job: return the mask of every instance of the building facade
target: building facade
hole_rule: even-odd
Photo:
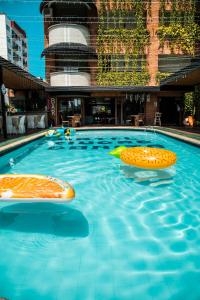
[[[12,21],[4,14],[0,14],[0,42],[1,40],[0,47],[0,56],[1,56],[6,59],[25,70],[28,71],[28,56],[27,39],[25,31],[14,21]]]
[[[139,114],[143,115],[145,124],[153,124],[155,112],[159,111],[163,113],[163,119],[165,123],[175,123],[179,121],[177,106],[181,106],[183,97],[181,90],[172,93],[159,90],[159,81],[164,78],[188,66],[197,58],[200,33],[197,15],[198,8],[195,0],[148,1],[118,0],[114,1],[104,0],[89,1],[85,0],[69,1],[41,1],[40,10],[44,17],[45,48],[42,54],[45,58],[46,64],[46,77],[51,86],[48,88],[49,106],[56,124],[57,125],[70,115],[81,114],[83,124],[130,124],[132,117]]]

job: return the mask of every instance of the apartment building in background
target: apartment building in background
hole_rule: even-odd
[[[5,14],[1,13],[0,14],[0,56],[1,56],[6,59],[25,70],[28,71],[28,54],[27,39],[25,31],[14,21],[10,20]]]
[[[143,114],[145,124],[153,124],[154,117],[156,112],[161,112],[164,124],[176,124],[180,121],[179,114],[183,101],[183,95],[182,90],[177,88],[177,92],[160,91],[159,86],[160,80],[190,65],[198,59],[198,44],[197,35],[194,31],[199,29],[197,14],[198,8],[195,0],[171,1],[159,1],[149,0],[145,1],[121,0],[116,1],[102,0],[75,0],[60,1],[46,0],[40,3],[40,11],[44,17],[44,40],[45,48],[42,54],[45,58],[46,70],[46,78],[51,86],[47,89],[49,100],[49,106],[56,125],[60,124],[61,120],[69,115],[81,114],[83,124],[112,124],[119,125],[128,124],[134,115]]]

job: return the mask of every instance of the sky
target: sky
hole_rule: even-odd
[[[45,78],[44,69],[44,59],[41,58],[41,54],[44,48],[44,37],[43,24],[43,20],[42,16],[39,11],[40,0],[0,0],[0,12],[6,14],[10,19],[15,21],[19,24],[22,29],[26,31],[28,42],[28,56],[29,72],[37,77]]]

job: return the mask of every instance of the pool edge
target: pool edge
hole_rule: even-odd
[[[169,132],[165,130],[160,129],[160,127],[156,126],[137,127],[125,126],[120,126],[116,127],[85,127],[77,128],[77,131],[104,130],[124,130],[141,131],[156,132],[170,137],[184,142],[188,144],[190,144],[197,147],[200,147],[200,140],[197,140],[193,138],[188,137],[175,133]],[[168,129],[167,126],[166,129]]]
[[[111,126],[105,127],[85,127],[87,126],[83,127],[76,128],[77,131],[83,131],[104,130],[122,130],[127,131],[125,130],[137,131],[141,131],[156,132],[184,142],[188,144],[190,144],[197,147],[200,147],[200,140],[198,140],[175,133],[169,132],[165,130],[162,130],[160,127],[156,126],[137,127],[127,126],[109,127]],[[18,141],[2,146],[0,146],[0,156],[4,156],[3,155],[21,147],[31,142],[41,138],[44,136],[48,129],[44,131],[30,136],[26,136]]]
[[[21,147],[29,143],[30,142],[34,141],[41,138],[45,135],[46,131],[44,131],[30,136],[26,136],[18,141],[16,141],[12,143],[2,146],[0,146],[0,156],[4,156],[3,155],[8,153]]]

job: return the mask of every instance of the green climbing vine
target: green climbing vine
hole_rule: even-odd
[[[150,40],[149,33],[146,26],[147,14],[150,16],[152,0],[114,0],[110,1],[106,0],[101,0],[99,11],[99,24],[97,38],[98,64],[97,81],[97,85],[144,85],[148,84],[150,77],[147,67],[146,56],[146,50]],[[200,41],[200,27],[196,21],[196,0],[160,0],[160,21],[157,33],[160,41],[160,47],[164,48],[165,42],[167,41],[172,54],[182,54],[190,56],[195,56],[197,42]],[[156,77],[157,83],[171,73],[158,72]]]
[[[164,0],[160,0],[160,22],[159,27],[157,33],[159,37],[160,43],[160,48],[164,48],[165,42],[167,42],[171,52],[171,54],[182,54],[191,56],[195,56],[196,50],[196,45],[199,40],[200,42],[200,26],[196,22],[195,16],[197,9],[195,0],[170,0],[172,1]],[[167,76],[164,74],[166,73],[158,72],[156,77],[158,83]]]
[[[191,92],[185,93],[184,102],[184,108],[185,116],[187,116],[191,115],[195,117],[196,123],[199,127],[200,123],[200,85],[197,85],[194,90],[195,91]]]
[[[149,42],[149,34],[146,28],[146,13],[151,1],[148,0],[145,7],[143,0],[133,1],[135,0],[127,0],[123,1],[119,0],[114,0],[110,2],[107,0],[101,0],[100,4],[99,19],[99,25],[97,38],[98,60],[97,84],[106,86],[107,85],[119,86],[132,85],[144,85],[148,83],[149,79],[149,74],[146,65],[145,49]]]
[[[161,81],[165,79],[171,75],[173,73],[165,72],[160,72],[158,71],[156,75],[156,81],[159,85],[160,81]]]
[[[161,0],[160,7],[160,23],[158,31],[158,35],[160,40],[160,46],[163,48],[165,41],[169,41],[170,50],[173,54],[180,50],[184,54],[195,56],[195,50],[196,44],[200,39],[200,26],[196,22],[195,16],[196,10],[196,0],[171,0],[171,7],[169,7],[169,1],[165,0]],[[168,8],[166,7],[168,3]]]
[[[197,85],[195,88],[193,96],[193,100],[195,111],[195,118],[197,122],[198,127],[200,124],[200,85]]]
[[[194,93],[192,92],[188,92],[190,93],[185,93],[184,100],[184,111],[186,116],[193,115],[194,115]]]

